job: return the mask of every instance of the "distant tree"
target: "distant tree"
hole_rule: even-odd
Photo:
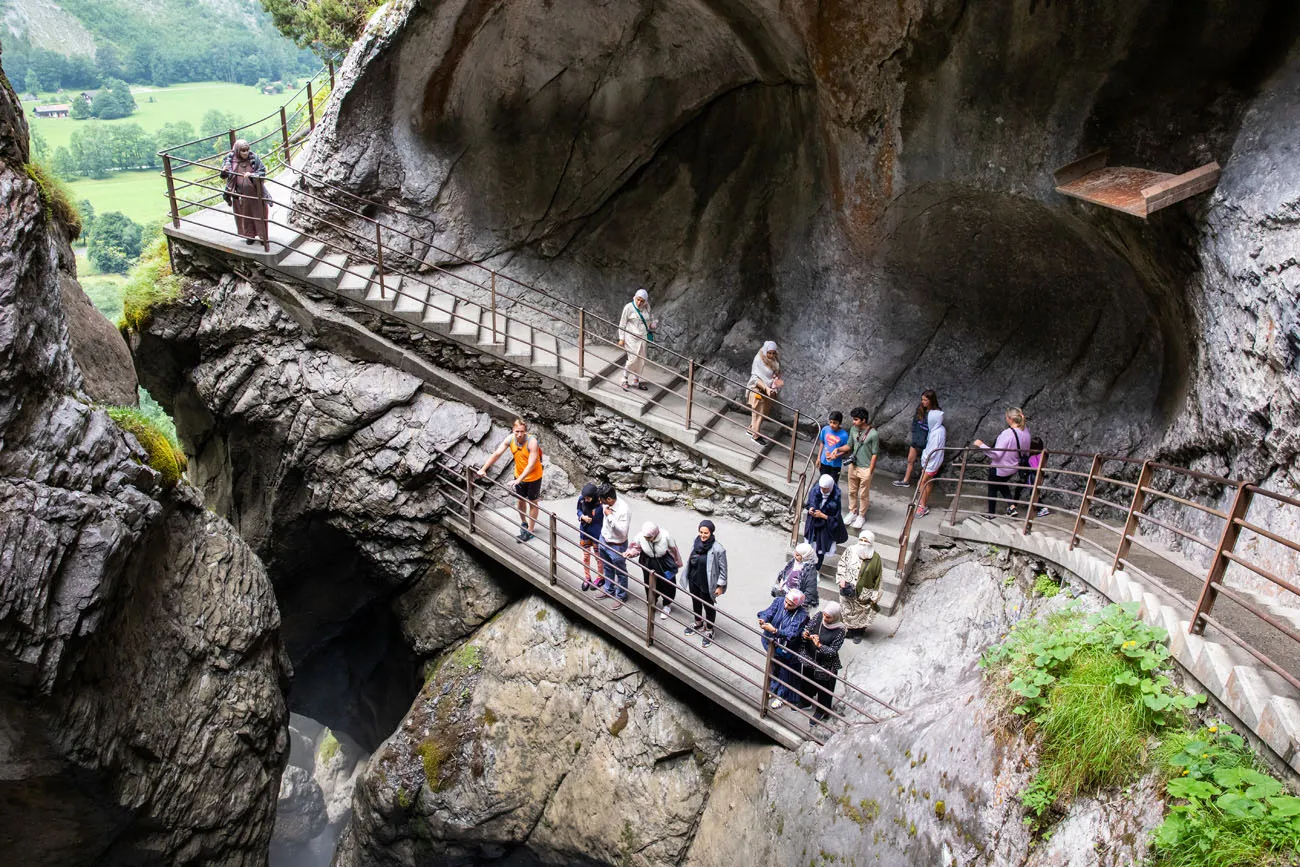
[[[100,76],[92,59],[87,55],[73,55],[66,60],[66,71],[62,82],[64,87],[86,89],[98,86],[100,80]]]
[[[133,261],[141,254],[142,227],[119,212],[114,211],[97,216],[88,240],[88,256],[99,270],[117,273],[125,273]]]
[[[122,79],[125,75],[120,55],[116,47],[111,44],[103,44],[97,48],[95,56],[95,63],[101,80],[116,79]]]
[[[30,148],[32,156],[37,160],[44,162],[49,155],[49,149],[47,140],[34,125],[30,130]]]
[[[59,90],[63,86],[63,82],[67,72],[67,59],[59,53],[45,49],[33,48],[29,57],[29,68],[36,72],[44,88],[53,91]]]
[[[32,95],[37,95],[43,88],[43,83],[38,74],[35,70],[29,68],[26,74],[24,82],[24,89]]]
[[[55,149],[51,164],[52,169],[56,175],[66,178],[73,177],[81,174],[74,160],[68,147],[60,146]]]
[[[77,208],[82,217],[84,225],[88,226],[94,221],[95,215],[95,211],[93,206],[89,199],[83,199],[77,202]]]
[[[128,60],[125,66],[125,80],[137,83],[149,83],[152,78],[152,65],[155,48],[153,44],[145,42],[135,45],[132,49]]]
[[[74,119],[82,120],[88,119],[94,116],[92,110],[91,105],[83,100],[79,94],[72,98],[70,116]]]
[[[136,109],[136,104],[127,84],[119,79],[104,81],[104,86],[96,95],[91,107],[92,114],[97,118],[104,120],[116,119],[128,116]]]
[[[362,31],[368,18],[382,4],[377,0],[262,0],[262,5],[269,12],[276,27],[300,46],[306,47],[317,43],[334,50],[347,50]]]
[[[110,146],[114,167],[120,169],[151,168],[157,165],[156,153],[157,149],[155,137],[146,132],[138,123],[128,123],[109,126]]]
[[[57,165],[59,157],[56,150],[56,173],[80,175],[98,179],[106,177],[108,172],[116,167],[113,151],[112,135],[104,124],[92,120],[72,133],[69,148],[70,165],[74,171],[62,172]]]

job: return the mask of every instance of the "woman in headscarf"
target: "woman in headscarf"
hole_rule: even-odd
[[[774,599],[772,603],[757,615],[759,629],[763,632],[762,645],[765,651],[770,643],[775,643],[774,659],[784,664],[773,666],[773,678],[769,685],[769,690],[775,697],[771,699],[769,706],[773,709],[779,709],[785,700],[799,706],[808,703],[790,688],[801,679],[801,663],[802,633],[808,621],[804,594],[798,590],[790,590],[785,596]]]
[[[804,537],[813,547],[817,555],[816,566],[820,570],[826,556],[834,552],[836,544],[846,542],[848,534],[841,515],[841,498],[839,490],[831,476],[822,474],[817,485],[810,490],[805,504],[807,511],[804,532]]]
[[[667,619],[671,613],[671,604],[677,593],[676,577],[683,563],[676,541],[663,529],[653,522],[646,522],[635,540],[630,544],[626,555],[628,559],[635,557],[643,572],[648,604],[651,598],[651,587],[657,592],[653,593],[655,606],[661,608],[660,619]]]
[[[876,615],[876,604],[880,596],[883,565],[879,552],[874,549],[874,533],[863,530],[854,546],[846,551],[839,561],[836,578],[839,589],[840,601],[843,606],[844,623],[855,643],[859,643],[864,632]]]
[[[800,542],[795,548],[792,557],[780,571],[770,592],[772,597],[783,597],[789,590],[796,589],[800,590],[805,594],[807,608],[815,608],[819,604],[818,575],[813,546],[806,542]]]
[[[830,601],[823,611],[812,616],[802,633],[804,643],[803,654],[806,660],[803,666],[802,684],[798,687],[800,691],[811,697],[814,713],[809,726],[814,727],[829,717],[832,707],[837,674],[842,668],[839,652],[846,636],[845,624],[841,618],[841,604]]]
[[[716,615],[716,599],[725,592],[727,584],[727,558],[725,549],[716,537],[714,522],[702,519],[698,527],[698,532],[686,564],[687,588],[691,596],[695,622],[684,630],[686,635],[700,633],[703,648],[712,644]]]
[[[747,434],[755,441],[761,443],[766,442],[760,433],[761,422],[770,412],[772,404],[784,382],[780,375],[780,366],[777,344],[773,341],[766,341],[755,356],[751,366],[751,375],[747,384],[747,401],[751,409],[751,422]]]
[[[223,159],[220,177],[226,181],[223,197],[232,208],[238,233],[250,245],[266,237],[267,209],[270,197],[265,188],[265,168],[257,155],[253,153],[247,141],[240,139],[235,142],[232,148]]]
[[[599,587],[602,578],[598,552],[604,517],[604,511],[598,496],[599,486],[593,483],[586,483],[577,499],[577,516],[579,529],[578,540],[582,553],[584,576],[582,591]],[[596,569],[593,576],[592,565],[593,557],[596,561]]]
[[[641,390],[648,390],[647,386],[640,381],[646,361],[648,344],[654,342],[657,323],[649,307],[648,292],[644,289],[637,289],[633,300],[624,306],[619,323],[619,346],[625,348],[627,355],[622,385],[625,390],[634,387]]]

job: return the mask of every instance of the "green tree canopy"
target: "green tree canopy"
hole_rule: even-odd
[[[119,212],[114,211],[102,214],[96,218],[88,239],[88,256],[99,270],[117,273],[125,273],[136,258],[140,255],[142,240],[142,227]]]

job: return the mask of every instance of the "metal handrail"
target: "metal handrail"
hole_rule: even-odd
[[[720,666],[737,676],[743,683],[759,690],[757,709],[766,718],[772,669],[780,668],[804,677],[808,671],[832,678],[832,707],[826,709],[834,720],[847,723],[849,717],[834,710],[835,701],[872,723],[881,720],[886,712],[898,714],[900,709],[802,655],[797,668],[768,654],[760,667],[757,656],[745,656],[723,642],[720,638],[763,639],[764,633],[721,608],[720,599],[706,600],[679,586],[675,593],[715,606],[714,648],[748,669],[765,672],[759,681],[722,662]],[[518,498],[514,491],[496,481],[478,476],[477,467],[439,448],[435,452],[434,483],[447,504],[454,505],[474,533],[481,534],[489,532],[475,517],[484,509],[513,510]],[[565,590],[575,601],[611,614],[581,594],[574,595],[574,586],[559,580],[560,573],[579,581],[584,578],[581,551],[575,540],[581,531],[578,525],[539,505],[538,522],[547,526],[550,533],[547,560],[550,586]],[[638,566],[644,577],[634,575],[629,565],[615,571],[628,579],[629,594],[635,586],[643,588],[647,602],[647,619],[639,634],[648,647],[657,647],[702,671],[698,653],[683,654],[660,642],[656,644],[654,615],[658,596],[657,581],[666,580],[661,573]],[[827,723],[825,733],[785,726],[799,736],[824,743],[834,729]],[[724,679],[713,679],[714,683],[738,698],[749,700]],[[795,694],[816,704],[815,697],[787,683]],[[848,698],[851,692],[871,704],[865,707]],[[811,719],[808,710],[790,706],[795,713]],[[680,625],[687,624],[671,613],[667,621]],[[636,620],[622,621],[626,625],[635,624]],[[609,564],[597,559],[601,567]]]
[[[1300,689],[1294,675],[1237,632],[1227,628],[1211,614],[1218,596],[1226,597],[1249,615],[1291,640],[1300,642],[1300,633],[1247,598],[1245,594],[1222,585],[1229,563],[1241,567],[1300,600],[1300,587],[1259,564],[1250,551],[1239,548],[1237,542],[1242,529],[1275,543],[1292,553],[1300,553],[1300,544],[1247,519],[1253,496],[1266,496],[1274,508],[1300,509],[1300,499],[1262,489],[1257,485],[1166,464],[1115,455],[1053,452],[1045,449],[1031,484],[1013,481],[1015,474],[996,483],[1008,487],[1032,490],[1020,535],[1029,535],[1041,492],[1048,491],[1079,501],[1068,547],[1085,544],[1111,559],[1112,572],[1122,567],[1140,575],[1174,599],[1184,600],[1190,610],[1189,633],[1200,634],[1208,624]],[[1176,552],[1161,549],[1144,540],[1139,532],[1143,524],[1156,526],[1191,545],[1212,552],[1202,577],[1200,593],[1194,605],[1169,587],[1162,578],[1134,563],[1129,550],[1137,543],[1147,555],[1186,573],[1191,565],[1174,559]],[[991,449],[955,447],[944,449],[946,465],[951,466],[960,457],[958,478],[934,478],[933,485],[957,484],[947,521],[955,525],[958,516],[986,513],[983,509],[962,509],[963,485],[987,486],[995,483],[967,469],[989,465],[980,462]],[[1205,483],[1236,491],[1227,510],[1170,492],[1168,486],[1194,482]],[[1177,525],[1174,517],[1147,514],[1149,507],[1176,510],[1221,522],[1221,535],[1216,543]],[[899,570],[904,569],[914,516],[921,492],[919,485],[909,504],[900,543]],[[1097,485],[1113,485],[1133,492],[1127,505],[1097,495]],[[1114,463],[1141,468],[1136,481],[1105,475],[1102,468]],[[1089,473],[1049,465],[1050,458],[1091,459]],[[1055,474],[1085,481],[1081,491],[1043,484],[1043,478]],[[1092,506],[1102,506],[1124,515],[1120,525],[1090,514]],[[1099,528],[1115,538],[1108,544],[1081,535],[1085,527]],[[1164,486],[1155,481],[1157,472],[1173,476],[1173,481]],[[1052,506],[1052,512],[1070,514],[1064,507]]]

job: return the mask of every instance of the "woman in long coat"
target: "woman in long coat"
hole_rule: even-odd
[[[877,613],[876,604],[880,596],[883,565],[879,552],[874,549],[874,534],[864,530],[860,535],[857,543],[842,555],[837,568],[836,582],[839,587],[840,601],[843,607],[843,620],[855,643],[860,642],[863,631],[869,626]]]
[[[633,301],[625,305],[620,318],[618,337],[620,346],[624,348],[627,354],[622,386],[625,390],[632,387],[642,390],[648,390],[647,386],[640,381],[646,361],[648,344],[654,342],[657,323],[650,309],[647,290],[641,288],[635,293]]]
[[[765,610],[758,613],[758,624],[763,633],[762,644],[765,651],[771,642],[776,645],[773,655],[775,660],[783,664],[773,666],[772,679],[769,683],[769,690],[774,697],[768,705],[773,709],[779,709],[785,700],[796,706],[804,706],[808,701],[792,691],[791,686],[801,680],[803,658],[800,654],[803,646],[802,633],[808,621],[804,594],[798,590],[790,590],[784,597],[776,598]]]
[[[827,555],[834,550],[835,544],[847,542],[848,534],[842,518],[840,492],[831,475],[822,475],[817,486],[810,490],[805,504],[807,512],[803,536],[813,547],[817,555],[816,566],[820,570]]]
[[[802,634],[804,640],[802,682],[798,689],[810,697],[814,712],[809,727],[814,727],[829,717],[833,705],[836,677],[842,666],[839,654],[846,635],[845,625],[842,619],[842,609],[840,603],[832,602],[827,604],[824,611],[816,613],[811,617]]]
[[[224,157],[220,177],[226,181],[224,197],[234,214],[238,234],[245,239],[245,244],[253,244],[260,238],[265,240],[267,213],[270,198],[265,186],[266,169],[246,140],[239,139]]]

